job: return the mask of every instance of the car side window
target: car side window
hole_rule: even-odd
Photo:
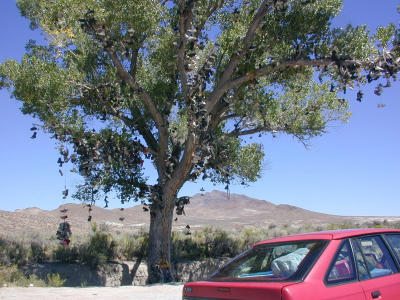
[[[357,242],[353,242],[352,244],[353,246],[354,254],[358,272],[359,280],[363,280],[370,279],[369,273],[363,256]]]
[[[379,236],[370,236],[366,237],[358,238],[358,244],[362,253],[364,260],[370,275],[373,278],[392,274],[398,271],[393,260],[386,246],[382,240]]]
[[[347,239],[341,246],[333,261],[327,274],[326,280],[327,284],[336,284],[344,282],[352,281],[356,279],[354,265],[352,256],[352,252],[349,241]]]
[[[394,253],[399,261],[400,261],[400,234],[391,234],[389,235],[385,235],[385,237],[388,242],[394,251]]]

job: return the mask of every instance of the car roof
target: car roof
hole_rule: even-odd
[[[373,234],[388,233],[400,233],[400,230],[396,229],[372,229],[366,228],[368,229],[344,229],[327,231],[315,232],[299,234],[284,236],[272,239],[267,240],[256,244],[253,246],[264,244],[286,242],[291,242],[301,240],[333,240],[347,238],[356,236]]]

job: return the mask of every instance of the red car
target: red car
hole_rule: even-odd
[[[326,300],[330,299],[345,300],[360,300],[373,299],[400,300],[400,230],[378,229],[353,229],[312,233],[288,236],[269,240],[256,244],[250,249],[236,257],[213,274],[204,282],[188,283],[184,285],[182,300],[215,300],[219,299],[240,300]]]

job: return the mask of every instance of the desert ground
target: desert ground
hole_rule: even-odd
[[[140,286],[106,287],[73,288],[41,288],[37,287],[21,288],[5,287],[0,289],[0,299],[4,299],[11,300],[11,299],[26,300],[38,299],[43,300],[72,299],[77,300],[111,299],[152,300],[182,300],[182,290],[183,284],[156,284],[158,285]]]

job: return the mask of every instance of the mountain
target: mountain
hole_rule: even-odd
[[[238,230],[248,227],[266,228],[271,225],[286,225],[299,226],[309,224],[315,226],[320,225],[335,224],[347,222],[360,223],[385,220],[400,222],[400,217],[347,217],[324,214],[307,210],[294,206],[281,204],[277,205],[267,201],[254,199],[244,195],[232,194],[228,197],[225,192],[217,191],[194,195],[190,200],[190,204],[185,207],[185,215],[173,217],[179,219],[173,223],[173,230],[183,230],[188,223],[193,230],[207,226],[213,226],[220,227],[226,230]],[[9,235],[29,233],[42,234],[55,234],[62,215],[67,215],[67,220],[71,225],[73,234],[83,234],[89,232],[91,225],[88,221],[88,208],[83,204],[70,204],[62,205],[54,210],[42,210],[36,207],[32,207],[12,212],[0,210],[0,234]],[[92,222],[105,225],[111,231],[129,232],[136,231],[143,227],[148,227],[149,221],[149,212],[144,212],[141,204],[123,210],[117,209],[106,209],[96,206],[91,207]],[[59,211],[67,209],[65,214]]]

